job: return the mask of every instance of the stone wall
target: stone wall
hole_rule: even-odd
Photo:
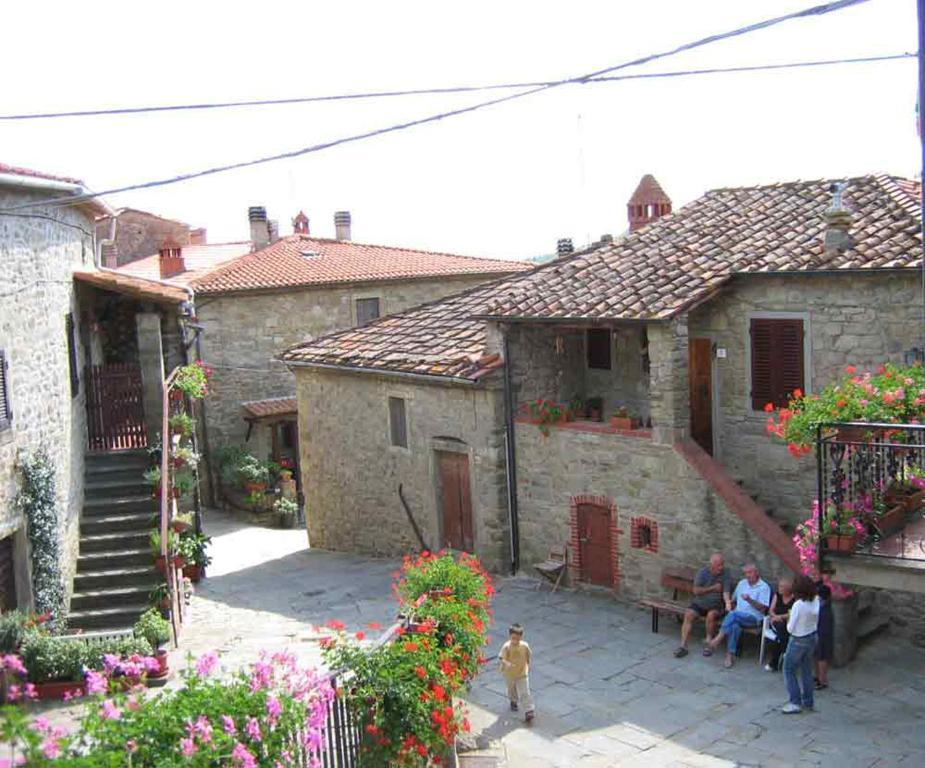
[[[438,511],[438,476],[436,450],[464,452],[469,458],[475,550],[489,568],[500,570],[510,561],[503,425],[503,397],[497,388],[455,386],[371,375],[342,373],[304,368],[297,371],[301,471],[310,544],[314,547],[394,556],[420,548],[398,496],[399,484],[429,547],[441,546],[441,517]],[[391,446],[388,397],[405,398],[409,448]]]
[[[577,496],[604,496],[617,507],[619,580],[616,592],[630,598],[666,596],[660,584],[661,571],[667,566],[698,566],[706,562],[713,551],[722,551],[735,575],[744,561],[755,560],[768,578],[775,578],[786,570],[761,539],[753,533],[673,447],[642,438],[578,431],[572,428],[554,428],[546,438],[535,425],[517,423],[516,430],[521,563],[524,570],[546,558],[551,549],[562,547],[570,538],[570,500]],[[641,516],[657,523],[657,551],[632,547],[631,519]]]
[[[876,275],[801,275],[797,277],[748,277],[735,282],[718,298],[690,313],[690,337],[709,336],[726,351],[726,359],[714,359],[714,416],[715,456],[742,485],[758,497],[758,504],[774,510],[777,519],[793,524],[807,518],[815,491],[815,461],[811,455],[795,461],[784,446],[770,438],[765,431],[767,414],[751,409],[749,357],[749,319],[755,313],[793,313],[804,316],[805,345],[809,346],[811,363],[806,382],[807,391],[817,391],[840,375],[849,363],[868,369],[887,361],[902,362],[904,350],[921,345],[921,286],[918,274],[882,274]]]
[[[65,317],[70,312],[79,327],[82,311],[72,279],[74,269],[94,266],[93,220],[74,207],[46,211],[24,211],[20,214],[0,214],[0,261],[3,265],[4,282],[0,297],[0,348],[6,352],[13,419],[11,428],[0,433],[0,537],[16,535],[16,573],[19,603],[29,604],[27,556],[23,521],[11,506],[19,487],[18,460],[45,446],[56,469],[56,485],[60,515],[65,575],[70,585],[78,551],[79,517],[83,501],[83,471],[86,442],[85,387],[82,362],[79,366],[81,378],[79,394],[72,398]],[[0,191],[0,209],[48,196],[47,192]],[[78,361],[83,361],[86,335],[76,334]],[[28,215],[42,212],[44,217]]]
[[[226,445],[243,443],[248,428],[242,417],[241,402],[294,395],[295,385],[293,377],[286,367],[271,360],[288,347],[332,331],[355,325],[355,299],[379,297],[381,315],[389,314],[463,290],[484,280],[476,277],[464,278],[356,285],[345,287],[257,294],[235,294],[218,297],[201,296],[196,299],[198,318],[205,328],[202,340],[202,357],[214,371],[211,388],[212,393],[206,405],[209,434],[213,449]]]
[[[190,226],[182,222],[162,218],[146,212],[127,209],[118,214],[115,238],[117,261],[116,266],[121,266],[137,259],[157,253],[164,242],[170,239],[180,245],[184,245],[190,243]],[[104,219],[97,224],[97,234],[100,239],[108,239],[110,231],[110,219]]]

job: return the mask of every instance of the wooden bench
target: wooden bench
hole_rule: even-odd
[[[552,592],[555,592],[562,580],[568,568],[568,546],[567,545],[559,549],[550,550],[547,560],[537,564],[534,567],[539,574],[553,584]],[[539,582],[536,588],[538,589],[542,582]]]

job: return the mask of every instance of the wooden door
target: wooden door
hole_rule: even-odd
[[[87,374],[87,397],[86,402],[88,422],[89,450],[94,451],[107,451],[123,449],[143,448],[147,446],[147,438],[143,404],[143,384],[139,365],[118,363],[114,364],[89,366]]]
[[[611,513],[608,508],[591,504],[579,504],[578,515],[581,579],[594,584],[612,587],[614,582],[611,555]]]
[[[469,457],[466,453],[444,452],[437,452],[439,473],[442,526],[442,546],[472,553],[474,547],[469,470]]]
[[[691,436],[707,453],[713,455],[712,403],[712,341],[707,338],[690,338],[689,343],[689,365]]]
[[[13,548],[14,536],[10,535],[0,540],[0,612],[11,611],[17,607],[14,567]]]

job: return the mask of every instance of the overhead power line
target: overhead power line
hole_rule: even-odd
[[[724,40],[740,36],[796,19],[824,15],[868,2],[870,0],[837,0],[800,11],[772,18],[686,43],[666,51],[650,54],[616,65],[574,77],[552,82],[489,100],[368,131],[269,156],[224,165],[162,179],[107,189],[99,192],[53,198],[9,207],[3,210],[9,211],[46,205],[72,205],[90,199],[131,191],[159,187],[280,160],[298,157],[343,145],[408,129],[414,127],[469,113],[570,84],[583,83],[616,71],[644,64]]]
[[[446,95],[497,90],[513,90],[527,88],[556,86],[560,81],[534,81],[526,82],[379,91],[287,98],[165,105],[52,112],[0,115],[0,121],[15,121],[142,114],[290,105],[428,95]],[[588,84],[641,79],[658,79],[715,74],[783,70],[849,64],[872,63],[915,58],[915,53],[909,52],[877,56],[818,60],[731,67],[722,67],[596,77],[581,81],[575,84]]]

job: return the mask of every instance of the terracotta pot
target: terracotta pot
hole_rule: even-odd
[[[166,559],[162,556],[157,556],[155,559],[155,568],[161,573],[166,573]],[[179,556],[175,556],[172,561],[174,568],[183,568],[185,561],[183,557]]]
[[[288,481],[292,479],[293,474],[292,470],[286,469],[282,469],[280,472],[280,479],[283,481]]]
[[[610,426],[615,429],[628,431],[635,429],[635,420],[629,417],[615,417],[610,417]]]
[[[243,484],[245,489],[249,493],[260,493],[265,492],[267,487],[266,483],[256,483],[248,482]]]
[[[169,393],[169,399],[174,402],[183,400],[184,394],[183,390],[177,389],[171,389]]]
[[[192,523],[176,518],[171,521],[171,528],[177,533],[182,533],[188,530],[192,527]]]
[[[589,409],[589,418],[593,421],[602,421],[602,409]]]
[[[183,573],[184,577],[189,578],[192,582],[197,583],[203,578],[203,567],[195,564],[188,564],[183,567]]]
[[[907,511],[907,507],[904,503],[900,503],[887,510],[882,514],[873,518],[873,524],[881,536],[887,536],[903,528]]]
[[[164,649],[158,649],[154,656],[158,663],[159,667],[157,672],[153,674],[149,674],[149,677],[164,677],[168,675],[169,671],[169,657],[168,652]]]
[[[35,683],[37,698],[44,701],[55,700],[63,700],[64,694],[69,692],[82,695],[85,693],[83,682],[71,681],[48,681]]]
[[[842,427],[836,431],[838,442],[859,443],[868,443],[877,437],[876,430],[860,427]]]
[[[826,547],[830,552],[852,553],[855,551],[857,543],[857,534],[849,535],[830,535],[825,537]]]

